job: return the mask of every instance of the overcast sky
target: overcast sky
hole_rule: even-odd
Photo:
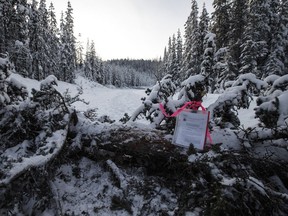
[[[105,60],[115,58],[153,59],[158,58],[163,55],[164,47],[167,46],[168,38],[180,28],[183,34],[184,25],[191,10],[191,0],[70,0],[73,9],[74,23],[75,27],[74,32],[77,37],[80,32],[84,48],[86,47],[87,38],[94,41],[97,54]],[[58,16],[58,22],[60,19],[60,11],[66,11],[68,0],[52,0]],[[213,0],[198,0],[199,14],[201,13],[204,1],[208,10],[212,12],[212,4]],[[50,4],[49,0],[46,2]]]

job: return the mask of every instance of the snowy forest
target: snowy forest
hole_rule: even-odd
[[[161,58],[153,60],[135,59],[113,59],[104,61],[97,55],[94,40],[88,40],[85,49],[74,33],[74,21],[72,4],[68,1],[66,10],[57,21],[53,4],[46,6],[46,0],[5,0],[0,2],[0,215],[144,215],[185,215],[190,216],[211,215],[288,215],[288,11],[288,0],[213,0],[214,11],[209,15],[204,4],[200,13],[197,1],[191,0],[191,11],[186,21],[183,36],[179,30],[168,38],[168,43]],[[168,117],[184,107],[190,102],[202,103],[210,114],[208,126],[210,139],[206,138],[205,149],[194,148],[192,140],[189,149],[172,144],[177,119]],[[111,111],[109,115],[104,111]]]

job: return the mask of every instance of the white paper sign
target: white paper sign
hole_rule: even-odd
[[[191,110],[185,110],[178,115],[177,118],[175,130],[173,138],[173,143],[177,145],[185,147],[189,147],[191,144],[197,149],[203,150],[204,148],[205,143],[206,139],[207,128],[209,117],[209,112],[205,112],[199,111],[195,112],[191,112]]]

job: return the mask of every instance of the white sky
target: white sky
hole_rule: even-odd
[[[77,37],[80,32],[84,48],[86,48],[87,39],[94,41],[97,54],[104,60],[115,58],[151,59],[158,58],[163,55],[164,48],[168,43],[168,38],[180,28],[183,34],[184,25],[191,11],[191,0],[70,0],[73,9],[74,25],[74,32]],[[47,0],[47,7],[52,1],[57,12],[59,23],[61,11],[66,11],[68,0]],[[203,2],[205,2],[207,10],[212,12],[212,4],[213,0],[198,0],[199,16],[202,11]]]

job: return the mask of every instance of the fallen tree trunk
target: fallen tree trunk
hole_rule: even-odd
[[[52,162],[41,168],[32,169],[20,176],[11,183],[0,212],[19,212],[23,214],[41,214],[45,212],[51,212],[56,215],[99,215],[106,214],[115,215],[119,214],[134,215],[183,215],[190,213],[208,215],[229,215],[233,214],[242,215],[280,215],[288,212],[285,189],[288,185],[287,166],[280,162],[259,159],[245,152],[212,151],[199,153],[177,147],[171,144],[165,133],[156,130],[140,129],[121,126],[114,127],[93,134],[79,133],[76,128],[71,129],[61,152]],[[277,190],[276,183],[270,180],[273,175],[283,190]],[[23,207],[30,202],[32,207],[29,211]]]

